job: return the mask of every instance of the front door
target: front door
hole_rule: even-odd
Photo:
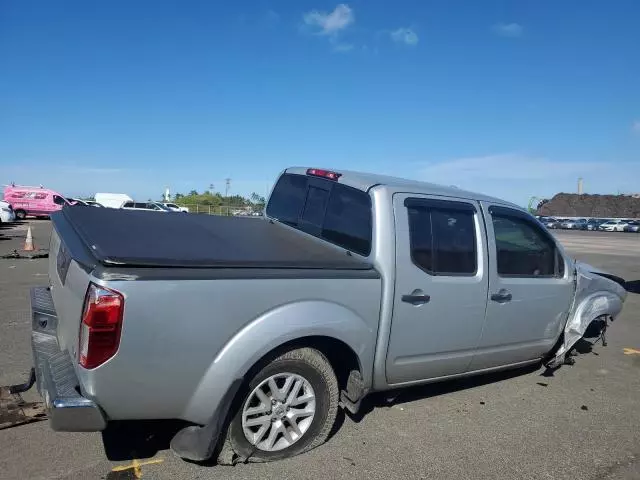
[[[488,287],[486,235],[479,204],[474,201],[422,195],[396,194],[393,201],[396,233],[396,272],[393,316],[386,363],[387,380],[389,384],[400,384],[462,373],[467,370],[479,341],[485,317]]]
[[[490,260],[489,275],[489,296],[485,326],[477,353],[470,368],[476,370],[523,362],[542,357],[550,351],[559,337],[568,315],[574,292],[573,275],[554,239],[546,229],[527,214],[519,210],[483,202],[482,207],[485,214],[489,245]]]

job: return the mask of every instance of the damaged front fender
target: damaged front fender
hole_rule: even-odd
[[[565,356],[571,349],[584,335],[590,324],[595,320],[602,317],[615,319],[622,310],[623,304],[626,298],[627,292],[624,286],[624,280],[581,262],[576,262],[575,266],[576,278],[576,289],[572,306],[564,331],[563,341],[553,358],[546,365],[550,367],[555,367],[560,365],[564,362]]]

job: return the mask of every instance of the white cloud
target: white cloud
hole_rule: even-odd
[[[392,40],[398,43],[403,43],[407,45],[414,46],[418,43],[419,39],[415,31],[410,28],[399,28],[389,33]]]
[[[303,19],[305,24],[318,29],[317,33],[325,35],[334,35],[343,30],[355,21],[353,10],[347,4],[338,4],[332,12],[328,13],[314,10],[304,14]]]
[[[640,175],[640,164],[636,165],[631,163],[599,161],[557,161],[546,158],[516,153],[509,153],[484,156],[463,158],[440,162],[430,163],[419,172],[419,178],[425,181],[445,185],[452,185],[467,190],[480,192],[509,200],[524,206],[530,196],[550,197],[559,192],[575,192],[577,188],[577,179],[582,176],[588,193],[612,193],[637,189],[629,179]]]
[[[340,43],[334,46],[334,51],[342,53],[346,53],[352,51],[354,48],[354,44]]]
[[[457,159],[429,165],[423,172],[427,176],[442,180],[446,179],[451,184],[456,178],[478,180],[541,180],[547,178],[552,174],[556,177],[575,175],[598,168],[602,165],[596,162],[556,162],[540,157],[534,157],[521,154],[510,153]]]
[[[640,135],[640,120],[635,120],[632,125],[631,129],[634,134]]]
[[[492,26],[492,31],[497,35],[505,37],[509,37],[513,38],[520,37],[524,34],[524,27],[517,23],[510,23],[506,24],[504,23],[500,23]]]

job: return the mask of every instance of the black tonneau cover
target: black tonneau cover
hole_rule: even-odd
[[[367,262],[279,224],[255,218],[227,217],[181,213],[165,213],[73,206],[63,208],[62,212],[52,215],[62,215],[73,227],[78,235],[99,262],[107,266],[166,267],[278,268],[367,270],[374,268]]]

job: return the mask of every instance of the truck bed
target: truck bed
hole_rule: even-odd
[[[109,267],[177,267],[200,268],[271,268],[371,270],[373,266],[368,262],[327,245],[318,240],[279,224],[262,219],[189,214],[134,211],[105,208],[68,207],[53,215],[52,219],[56,227],[70,226],[99,263]]]

